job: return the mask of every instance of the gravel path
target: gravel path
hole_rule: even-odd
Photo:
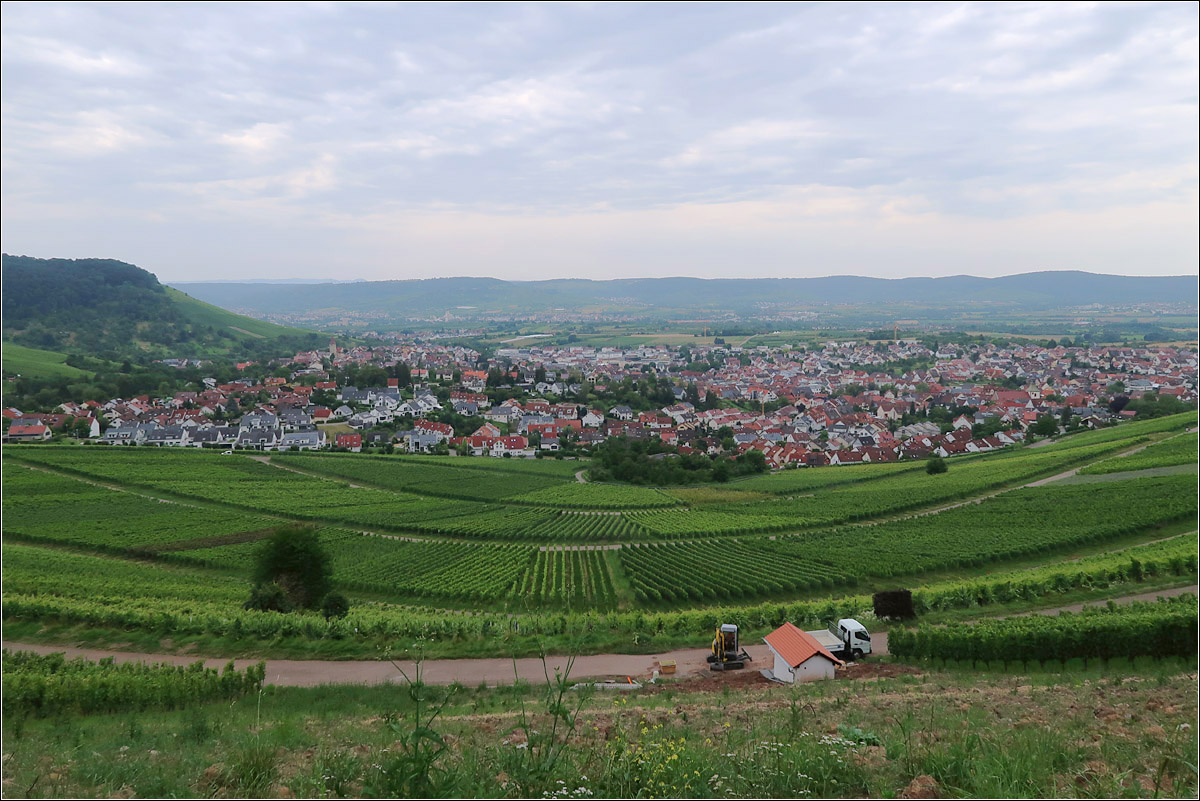
[[[361,661],[273,660],[266,660],[268,683],[285,686],[313,686],[330,683],[375,684],[402,682],[403,678],[397,668],[387,662]],[[647,679],[662,660],[676,660],[678,677],[708,675],[707,648],[679,650],[653,655],[603,654],[577,657],[571,673],[572,678]],[[427,684],[446,685],[457,682],[473,687],[485,681],[490,685],[513,683],[514,660],[500,658],[427,660],[424,664],[424,677]],[[160,655],[3,641],[3,649],[31,651],[42,654],[63,652],[69,657],[81,656],[96,660],[112,656],[118,662],[136,661],[188,665],[200,658],[194,656]],[[545,667],[538,658],[516,659],[516,671],[521,680],[533,683],[545,683],[545,671],[565,670],[569,657],[548,656]],[[1192,585],[1111,599],[1121,604],[1198,592],[1200,587]],[[745,647],[754,661],[746,668],[755,670],[770,666],[770,654],[765,644],[750,644]],[[1035,614],[1056,615],[1064,611],[1076,612],[1087,606],[1105,605],[1107,600],[1051,608],[1014,616]],[[872,638],[873,652],[878,655],[887,655],[887,632],[878,632]],[[206,666],[219,668],[228,663],[229,659],[205,659]],[[258,663],[255,659],[239,659],[234,662],[239,668]],[[397,662],[412,677],[413,663]]]

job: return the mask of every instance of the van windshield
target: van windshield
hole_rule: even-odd
[[[870,641],[870,637],[868,633],[864,631],[859,631],[855,633],[856,638],[861,640]]]

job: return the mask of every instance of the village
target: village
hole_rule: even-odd
[[[340,348],[333,339],[327,352],[300,352],[265,365],[237,364],[250,377],[219,383],[213,378],[167,397],[114,398],[62,403],[50,414],[4,408],[5,442],[41,442],[71,436],[95,444],[261,450],[362,450],[528,458],[576,456],[613,437],[655,441],[661,452],[731,457],[758,450],[770,469],[882,462],[993,451],[1066,430],[1101,427],[1138,416],[1141,399],[1195,406],[1198,356],[1192,351],[1172,346],[1098,347],[926,343],[913,339],[886,342],[830,341],[813,348],[743,347],[721,345],[612,347],[502,347],[486,358],[469,348],[414,336],[396,344]],[[357,376],[376,378],[371,386],[355,386],[344,379]],[[905,363],[929,366],[899,370]]]

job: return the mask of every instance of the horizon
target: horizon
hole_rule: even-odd
[[[1184,3],[1145,3],[1132,6],[869,4],[353,6],[6,3],[3,15],[3,250],[80,258],[111,251],[172,283],[256,276],[310,281],[343,271],[370,281],[473,275],[509,280],[662,277],[934,277],[1072,270],[1111,275],[1191,275],[1200,256],[1196,16]]]
[[[1100,273],[1083,270],[1062,269],[1058,270],[1038,270],[990,276],[973,275],[964,273],[939,276],[873,276],[848,273],[805,276],[739,276],[734,278],[679,275],[665,275],[642,278],[635,277],[619,278],[582,278],[569,276],[531,279],[504,278],[482,275],[453,275],[404,279],[358,279],[274,278],[220,279],[192,281],[171,281],[168,285],[183,284],[245,283],[302,283],[309,284],[332,283],[342,284],[442,280],[494,280],[512,283],[533,283],[553,281],[580,281],[599,282],[641,280],[676,280],[680,279],[708,281],[750,280],[816,280],[840,278],[856,278],[893,281],[914,280],[932,280],[966,278],[993,280],[1048,273],[1071,273],[1128,278],[1161,278],[1200,277],[1181,274],[1142,275],[1114,273]]]

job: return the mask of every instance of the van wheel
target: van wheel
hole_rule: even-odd
[[[864,655],[862,650],[858,649],[854,649],[853,654],[853,660],[858,661],[862,659]]]

